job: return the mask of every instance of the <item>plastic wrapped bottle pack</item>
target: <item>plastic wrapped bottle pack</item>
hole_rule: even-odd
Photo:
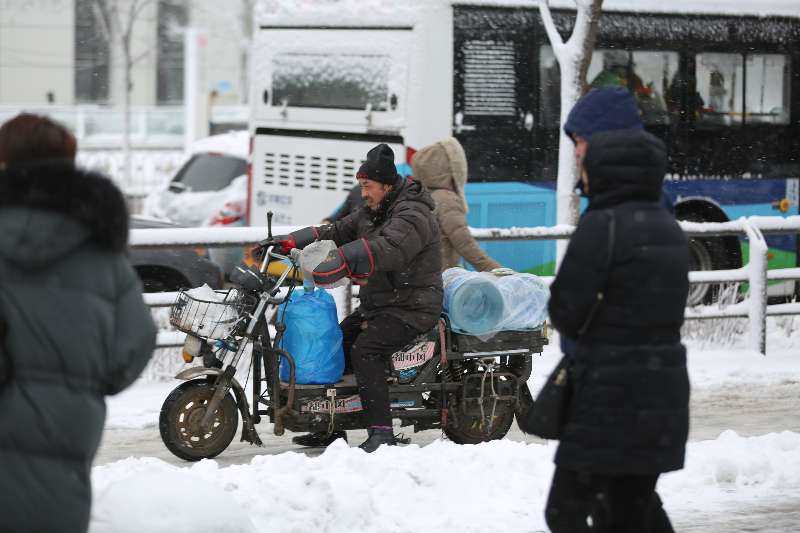
[[[498,276],[488,273],[473,272],[460,268],[450,268],[442,273],[444,289],[444,309],[450,320],[451,327],[454,331],[487,338],[500,331],[535,329],[541,325],[547,317],[548,287],[536,275],[515,273],[510,275]]]

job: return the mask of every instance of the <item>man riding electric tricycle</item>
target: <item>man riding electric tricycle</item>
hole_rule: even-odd
[[[278,436],[286,429],[310,432],[292,440],[303,446],[323,446],[346,436],[345,429],[367,429],[369,437],[359,447],[368,452],[396,443],[391,420],[398,417],[403,425],[413,425],[415,431],[438,428],[457,443],[475,443],[504,437],[509,428],[531,370],[533,353],[539,353],[547,342],[545,327],[523,331],[501,331],[487,340],[452,330],[442,312],[443,298],[439,234],[432,199],[420,184],[397,175],[391,149],[383,144],[371,149],[357,176],[366,205],[333,224],[306,228],[263,241],[255,254],[263,259],[260,269],[237,267],[230,278],[238,287],[225,294],[220,305],[230,307],[232,319],[222,334],[207,331],[219,313],[208,313],[214,304],[182,292],[173,309],[170,322],[188,333],[184,359],[202,356],[203,366],[186,369],[176,377],[186,380],[165,400],[160,419],[161,437],[172,452],[188,461],[215,456],[226,448],[236,431],[237,407],[244,424],[242,439],[260,445],[255,428],[262,414],[268,414]],[[296,275],[299,251],[315,241],[333,241],[337,247],[308,274],[317,285],[330,286],[347,276],[360,286],[360,307],[340,323],[346,362],[344,375],[338,383],[297,384],[295,359],[280,343],[286,327],[280,311],[291,298],[294,284],[281,288]],[[247,345],[252,345],[253,411],[251,415],[244,389],[234,375]],[[280,304],[274,329],[268,326],[267,308]],[[290,264],[281,274],[273,274],[272,264],[279,261]],[[281,364],[289,367],[289,373],[279,372]]]

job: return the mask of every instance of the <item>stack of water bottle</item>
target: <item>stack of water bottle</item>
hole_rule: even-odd
[[[549,297],[549,290],[546,284],[536,275],[524,273],[518,273],[504,269],[500,272],[494,273],[468,271],[462,268],[450,268],[443,272],[442,276],[444,288],[444,310],[454,331],[480,337],[485,340],[501,331],[520,331],[536,329],[541,326],[547,317],[547,305]]]

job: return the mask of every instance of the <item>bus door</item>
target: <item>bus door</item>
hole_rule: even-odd
[[[535,115],[533,83],[534,47],[533,17],[539,14],[535,10],[484,8],[457,5],[454,9],[453,134],[463,145],[469,162],[470,180],[483,181],[532,181]]]

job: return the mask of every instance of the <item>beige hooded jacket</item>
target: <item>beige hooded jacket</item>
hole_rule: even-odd
[[[479,271],[487,271],[501,266],[480,248],[469,232],[466,220],[467,206],[464,190],[464,186],[467,180],[467,163],[465,153],[459,142],[455,138],[449,137],[422,149],[415,154],[411,163],[414,179],[423,184],[430,192],[436,204],[435,213],[442,235],[442,269],[459,266],[461,256]]]

